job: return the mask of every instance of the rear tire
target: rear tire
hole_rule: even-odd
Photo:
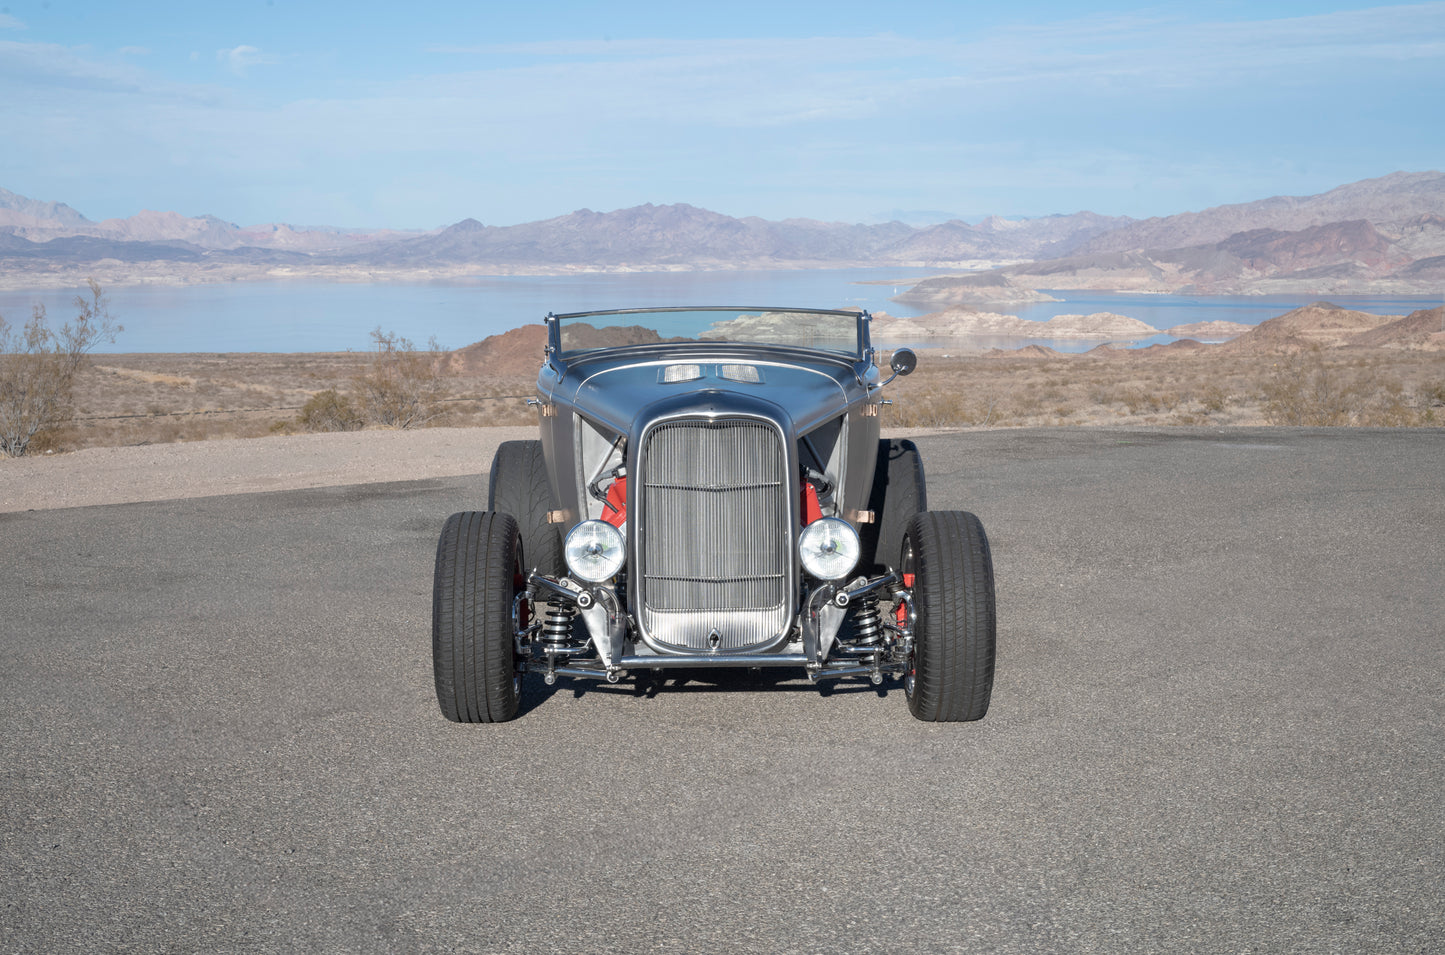
[[[514,597],[525,580],[519,531],[515,520],[510,515],[487,512],[462,512],[448,517],[439,540],[435,568],[433,602],[433,655],[437,698],[444,717],[455,722],[479,723],[508,721],[517,714],[520,692],[520,672],[516,665],[512,615]]]
[[[911,576],[916,614],[913,651],[904,685],[910,711],[919,720],[946,722],[979,720],[989,708],[995,666],[996,622],[994,577],[989,544],[981,522],[974,514],[958,511],[919,512],[908,524],[900,555],[900,572]]]
[[[875,573],[882,573],[887,566],[897,569],[896,563],[908,524],[914,515],[927,509],[926,480],[920,453],[913,441],[903,439],[881,439],[868,508],[873,512],[874,523],[863,526],[864,561],[860,562],[864,568],[871,566]]]
[[[559,576],[563,573],[561,545],[556,526],[548,522],[548,513],[555,508],[547,474],[541,441],[506,441],[499,445],[492,464],[489,482],[488,510],[511,515],[518,523],[522,535],[524,559],[528,569],[535,569],[548,576]]]

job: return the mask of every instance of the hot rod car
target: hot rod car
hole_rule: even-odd
[[[541,440],[503,442],[493,461],[487,510],[455,513],[444,524],[436,555],[433,601],[433,650],[436,693],[444,716],[458,722],[504,722],[517,714],[523,676],[649,681],[677,669],[792,667],[815,683],[840,679],[899,680],[913,716],[926,721],[977,721],[989,708],[995,657],[994,581],[989,544],[979,519],[966,511],[928,511],[923,463],[912,441],[879,438],[883,386],[917,366],[911,349],[893,351],[888,380],[880,381],[867,312],[805,309],[667,308],[550,315],[535,400]]]

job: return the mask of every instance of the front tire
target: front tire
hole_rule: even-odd
[[[436,558],[433,599],[433,655],[437,698],[444,717],[455,722],[480,723],[509,721],[517,714],[520,692],[520,672],[517,666],[512,619],[513,600],[525,580],[518,523],[509,515],[487,512],[460,512],[448,518],[441,533]]]
[[[975,515],[960,510],[917,513],[908,523],[900,554],[900,569],[912,586],[916,615],[913,650],[904,684],[910,711],[918,720],[946,722],[981,720],[988,710],[994,677],[996,637],[995,587],[990,547],[981,522]]]
[[[561,545],[557,527],[548,522],[548,512],[554,508],[542,444],[536,440],[502,441],[495,454],[489,477],[488,510],[513,516],[520,528],[528,569],[536,569],[549,576],[560,576],[563,572]]]
[[[926,480],[920,452],[914,442],[904,439],[880,439],[869,506],[874,516],[874,523],[862,527],[866,559],[876,573],[881,573],[888,567],[897,568],[896,562],[908,524],[915,514],[927,509]]]

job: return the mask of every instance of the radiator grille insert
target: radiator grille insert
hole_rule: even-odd
[[[699,422],[682,420],[653,429],[641,451],[639,499],[641,541],[639,550],[642,623],[649,636],[662,643],[690,650],[738,650],[771,640],[789,623],[788,594],[792,560],[786,455],[777,429],[752,421]]]

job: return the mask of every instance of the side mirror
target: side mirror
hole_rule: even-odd
[[[909,375],[917,368],[917,356],[911,349],[904,347],[894,351],[890,360],[890,368],[894,374],[876,387],[880,388],[884,387],[897,377]]]
[[[890,367],[895,376],[907,376],[915,370],[918,362],[916,354],[910,349],[905,347],[895,350],[891,356]]]

